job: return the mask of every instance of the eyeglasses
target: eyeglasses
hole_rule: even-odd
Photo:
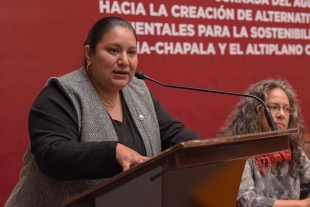
[[[273,115],[274,114],[275,114],[279,112],[280,110],[281,109],[282,109],[285,115],[292,115],[294,110],[289,107],[285,107],[275,106],[276,105],[268,106],[267,104],[267,107]]]

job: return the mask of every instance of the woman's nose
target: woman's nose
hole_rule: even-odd
[[[286,116],[285,115],[285,113],[282,107],[280,107],[276,113],[276,117],[278,118]]]
[[[117,62],[118,64],[118,65],[127,67],[129,64],[129,60],[127,56],[127,53],[122,53],[119,58]]]

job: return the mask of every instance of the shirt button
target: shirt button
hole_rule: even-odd
[[[139,115],[139,118],[141,121],[144,120],[144,116],[143,115]]]

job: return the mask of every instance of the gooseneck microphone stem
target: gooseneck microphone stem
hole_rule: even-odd
[[[254,98],[262,104],[264,108],[264,112],[269,126],[271,131],[273,131],[277,130],[270,112],[268,108],[264,102],[259,98],[255,96],[247,94],[244,94],[232,92],[223,91],[213,90],[208,89],[198,88],[183,86],[171,85],[162,83],[151,78],[147,76],[143,73],[140,71],[135,73],[135,77],[139,79],[148,80],[149,80],[165,87],[176,88],[185,90],[189,90],[206,92],[222,94],[230,95],[234,96],[238,96]]]

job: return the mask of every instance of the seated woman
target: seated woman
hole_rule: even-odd
[[[289,138],[290,142],[290,149],[286,151],[249,158],[246,163],[242,177],[237,199],[237,206],[240,207],[277,207],[310,206],[310,162],[303,150],[303,145],[305,141],[305,127],[303,123],[300,108],[297,102],[296,96],[294,91],[287,81],[275,79],[267,79],[259,82],[249,87],[247,94],[257,96],[265,102],[270,111],[276,126],[280,130],[291,128],[299,128],[299,134]],[[257,100],[248,98],[240,102],[230,116],[225,126],[221,130],[219,136],[225,136],[245,134],[249,133],[266,132],[270,130],[265,116],[263,107]]]

